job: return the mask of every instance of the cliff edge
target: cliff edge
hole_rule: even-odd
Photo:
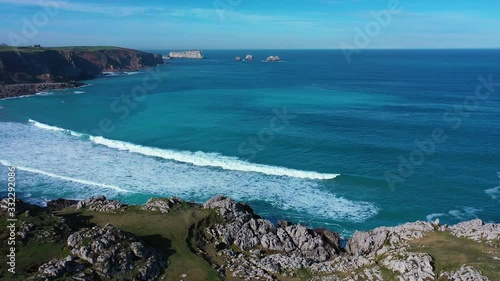
[[[0,98],[26,94],[32,94],[32,87],[26,87],[30,84],[68,83],[76,81],[94,78],[104,71],[136,70],[164,63],[161,55],[143,52],[130,49],[115,47],[70,47],[52,48],[30,47],[16,47],[0,47],[0,84],[7,85],[18,84],[22,84],[27,91],[14,91],[12,87],[0,89]],[[4,89],[12,90],[10,92]]]

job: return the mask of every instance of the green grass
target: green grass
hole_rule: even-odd
[[[9,272],[7,272],[7,256],[9,247],[6,242],[9,234],[6,228],[6,218],[5,214],[0,213],[0,239],[2,242],[0,249],[0,280],[26,280],[26,277],[32,275],[38,268],[42,264],[56,258],[62,258],[70,254],[65,248],[66,241],[60,238],[70,234],[64,229],[59,229],[58,234],[54,237],[49,237],[44,240],[38,240],[33,237],[28,237],[23,245],[16,241],[16,273],[14,276]],[[29,217],[23,214],[18,217],[17,231],[22,221],[31,222],[36,222],[36,227],[31,231],[40,231],[46,229],[51,231],[58,230],[59,220],[45,213],[39,214],[33,214]]]
[[[498,240],[491,245],[484,243],[476,242],[467,238],[462,238],[456,237],[446,232],[432,232],[427,234],[424,238],[412,241],[410,250],[417,252],[429,253],[435,260],[435,270],[436,276],[442,271],[452,271],[456,270],[465,264],[472,266],[479,270],[492,281],[500,281],[499,271],[500,273],[500,261],[492,258],[495,257],[500,257],[500,241]]]
[[[189,243],[190,239],[188,234],[190,226],[195,224],[206,217],[210,215],[212,211],[198,209],[184,206],[178,210],[167,214],[142,210],[138,207],[132,207],[128,210],[119,214],[105,213],[99,213],[87,211],[79,213],[64,213],[65,216],[73,216],[88,217],[91,223],[98,225],[103,226],[109,223],[120,229],[131,233],[143,239],[147,244],[156,248],[162,251],[166,260],[168,260],[168,265],[164,276],[160,277],[160,280],[181,280],[184,273],[188,277],[183,279],[198,281],[207,280],[219,280],[217,272],[202,258],[191,251]]]
[[[40,52],[49,50],[62,51],[99,51],[110,50],[121,49],[120,47],[108,46],[76,46],[54,47],[44,47],[40,48],[26,47],[1,46],[0,46],[0,52],[16,52],[23,53]]]

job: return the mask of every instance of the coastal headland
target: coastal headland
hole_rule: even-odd
[[[84,85],[77,81],[95,78],[104,71],[117,71],[138,70],[164,63],[161,55],[117,47],[62,47],[44,48],[36,46],[32,47],[19,47],[1,46],[0,51],[0,98],[30,95],[48,90],[76,87]]]
[[[42,208],[16,199],[16,228],[18,239],[15,250],[16,274],[8,272],[8,247],[2,247],[0,255],[0,279],[9,280],[301,280],[497,280],[500,267],[500,224],[485,223],[480,220],[467,221],[452,226],[420,221],[393,227],[380,227],[369,231],[357,232],[347,242],[341,239],[338,233],[325,229],[313,229],[283,221],[275,224],[256,215],[250,206],[223,196],[217,196],[202,204],[184,201],[178,198],[150,199],[145,205],[129,205],[100,196],[80,201],[61,199],[49,202]],[[9,234],[7,222],[9,199],[0,201],[0,237],[6,242]]]

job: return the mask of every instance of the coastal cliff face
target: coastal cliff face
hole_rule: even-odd
[[[84,48],[78,48],[61,48],[5,50],[0,50],[0,81],[4,84],[46,83],[67,82],[94,78],[97,75],[106,70],[135,70],[164,63],[160,55],[153,54],[129,49],[119,48],[104,48],[100,49]]]
[[[48,203],[45,209],[16,200],[18,242],[16,276],[7,271],[6,247],[0,248],[0,278],[11,280],[238,280],[347,280],[352,281],[381,280],[497,281],[500,267],[500,225],[474,220],[450,226],[426,222],[409,223],[395,227],[382,227],[366,232],[356,232],[345,247],[341,247],[339,234],[323,229],[312,229],[282,221],[277,225],[256,215],[250,207],[223,196],[216,196],[202,205],[185,202],[178,198],[151,199],[144,205],[127,205],[101,196],[78,201],[60,199]],[[8,199],[1,199],[0,204],[0,222],[7,224]],[[8,228],[3,225],[0,229],[0,238],[7,242]]]

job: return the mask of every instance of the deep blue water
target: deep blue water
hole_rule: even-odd
[[[500,50],[372,50],[353,55],[351,64],[347,63],[341,51],[205,51],[206,60],[171,60],[165,65],[138,73],[129,73],[88,81],[90,86],[23,98],[0,100],[0,159],[4,165],[18,165],[18,196],[37,202],[60,197],[79,198],[99,194],[133,203],[142,203],[152,196],[176,196],[201,202],[219,193],[248,202],[260,214],[273,220],[285,219],[315,227],[326,227],[349,235],[356,229],[367,229],[382,225],[394,225],[408,221],[435,219],[450,223],[478,217],[486,221],[500,222],[500,146]],[[252,53],[257,59],[252,62],[236,62],[234,57]],[[262,62],[268,55],[278,55],[285,61],[278,63]],[[0,183],[6,187],[7,169],[2,168]],[[481,81],[490,79],[496,82],[486,88]]]

